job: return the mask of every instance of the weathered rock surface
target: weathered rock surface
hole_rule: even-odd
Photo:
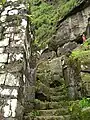
[[[89,6],[84,9],[80,11],[79,11],[73,15],[70,16],[66,18],[67,19],[60,23],[60,24],[57,31],[55,36],[51,39],[49,43],[49,48],[51,49],[55,49],[53,50],[57,49],[57,48],[62,46],[66,43],[70,42],[75,41],[78,43],[80,42],[81,43],[82,41],[82,37],[81,37],[84,31],[85,32],[89,30],[87,30],[89,25],[90,11],[89,12],[90,7],[88,3],[88,5]],[[88,31],[87,34],[88,36]],[[89,32],[90,34],[90,31]]]
[[[81,86],[82,95],[85,96],[89,97],[90,95],[90,42],[89,44],[90,40],[90,39],[86,39],[88,40],[86,42],[81,45],[83,46],[80,46],[76,49],[73,51],[72,50],[71,58],[71,62],[75,61],[74,62],[73,64],[77,63],[78,61],[79,65],[76,66],[79,67],[75,70],[78,71],[78,68],[80,73],[81,79],[81,83],[82,81]]]
[[[25,15],[27,11],[26,9],[26,5],[24,1],[12,0],[6,0],[8,1],[4,4],[4,8],[0,10],[0,113],[5,119],[6,120],[22,120],[24,112],[26,112],[25,109],[28,109],[27,105],[31,109],[29,105],[32,105],[31,100],[33,103],[34,96],[35,90],[34,92],[35,87],[33,86],[27,85],[27,88],[25,85],[26,80],[26,76],[24,72],[23,71],[23,65],[25,68],[25,64],[23,63],[24,59],[25,50],[27,46],[28,45],[24,46],[24,43],[27,39],[26,31],[27,23],[27,18]]]
[[[76,42],[69,42],[63,45],[63,46],[58,48],[57,51],[57,55],[60,56],[67,54],[68,52],[73,50],[74,49],[78,46]]]

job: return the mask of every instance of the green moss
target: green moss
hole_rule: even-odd
[[[88,39],[87,40],[83,45],[80,46],[80,47],[73,51],[70,57],[72,60],[78,59],[79,60],[84,64],[89,64],[90,62],[90,38]]]
[[[7,0],[1,0],[0,3],[0,5],[4,5],[6,1]]]
[[[77,60],[78,58],[79,62],[80,60],[83,65],[88,65],[90,62],[90,50],[84,51],[79,50],[77,51],[73,51],[71,57],[71,58],[75,60],[76,58]]]
[[[85,60],[83,59],[86,59],[86,56],[87,58],[90,54],[90,50],[85,51],[79,50],[75,50],[77,51],[73,51],[71,56],[75,59],[77,58]]]
[[[82,112],[82,120],[90,120],[90,107],[83,109]]]
[[[86,41],[86,42],[83,43],[83,47],[86,49],[89,49],[90,45],[90,39],[89,37]]]
[[[85,108],[90,107],[90,98],[83,98],[82,101],[81,99],[79,103],[81,108]]]
[[[83,73],[81,77],[82,77],[83,82],[90,82],[90,74],[88,73]]]
[[[86,98],[81,99],[83,100],[74,101],[70,103],[69,110],[71,116],[70,120],[89,120],[90,118],[90,106],[89,108],[90,104],[90,99]]]
[[[81,108],[79,104],[79,101],[74,101],[76,102],[73,102],[69,108],[71,116],[70,120],[81,120]]]
[[[35,110],[34,110],[28,114],[27,117],[29,120],[31,120],[35,118],[36,116],[40,116],[40,115],[39,111]]]

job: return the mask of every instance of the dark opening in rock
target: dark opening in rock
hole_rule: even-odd
[[[50,85],[51,88],[60,86],[61,85],[63,84],[59,81],[55,81],[57,80],[53,81]]]
[[[44,101],[48,100],[47,96],[43,93],[40,93],[36,92],[35,95],[35,99],[42,100],[40,101]]]
[[[36,81],[40,80],[39,79],[38,75],[37,77],[36,75]]]

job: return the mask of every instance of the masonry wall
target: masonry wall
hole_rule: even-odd
[[[25,96],[27,90],[25,89],[26,79],[23,71],[24,61],[24,56],[23,56],[25,52],[24,50],[25,48],[24,43],[27,38],[26,35],[27,22],[26,13],[26,8],[25,4],[23,0],[19,1],[20,0],[7,0],[7,1],[3,8],[1,9],[0,14],[0,107],[1,117],[2,115],[5,119],[6,120],[22,120],[23,118],[24,109],[25,99],[24,100]],[[29,95],[29,90],[28,93]]]

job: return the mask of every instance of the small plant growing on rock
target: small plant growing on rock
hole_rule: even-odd
[[[69,109],[71,116],[70,120],[81,120],[81,108],[79,104],[79,102],[75,102],[73,103],[72,103]]]
[[[90,98],[84,98],[79,102],[81,107],[82,108],[90,107]]]
[[[29,116],[30,120],[33,120],[36,116],[40,116],[40,115],[39,111],[35,110],[32,111],[32,112],[28,114],[28,118]]]

